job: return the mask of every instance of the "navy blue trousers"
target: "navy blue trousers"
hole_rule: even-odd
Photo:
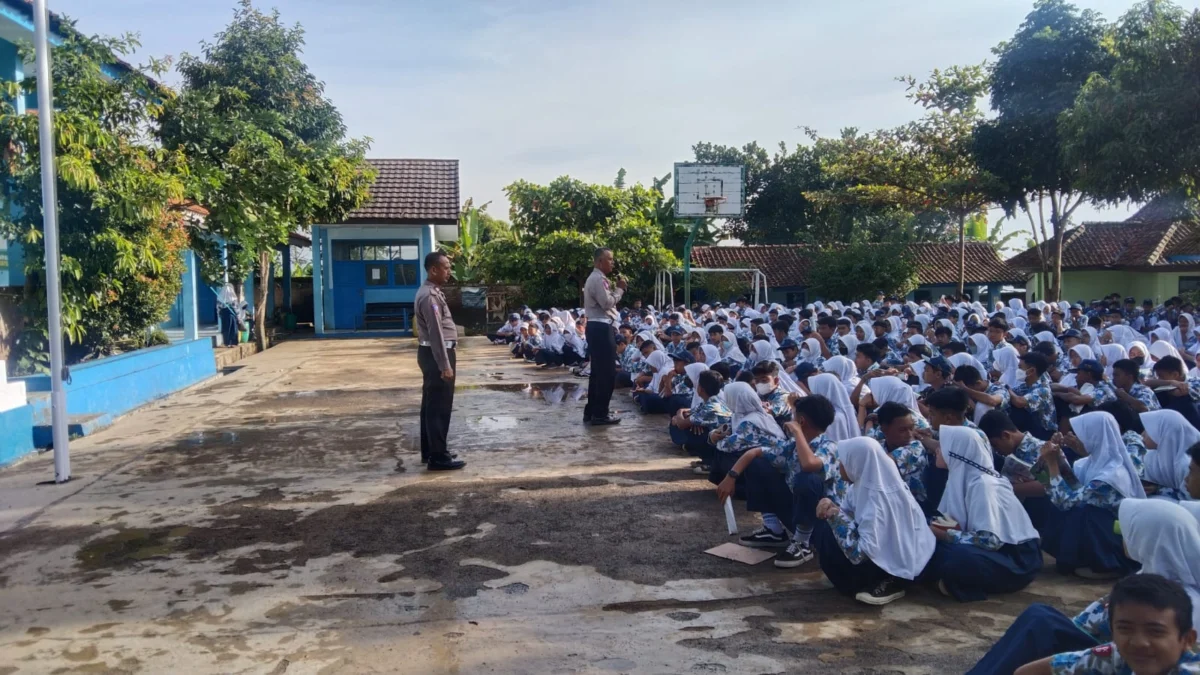
[[[1092,637],[1075,626],[1070,619],[1057,610],[1047,605],[1038,603],[1030,606],[1018,617],[1002,637],[967,675],[1011,675],[1018,668],[1028,663],[1056,654],[1093,648],[1098,644]]]
[[[937,467],[934,459],[930,458],[922,479],[926,489],[926,500],[918,503],[926,517],[933,517],[937,515],[937,508],[941,501],[948,479],[948,470]]]
[[[969,543],[953,543],[939,541],[931,564],[931,572],[945,584],[952,597],[962,602],[983,601],[990,594],[1012,593],[1023,589],[1033,581],[1042,568],[1042,556],[1038,540],[1033,540],[1017,545],[1005,545],[996,551],[989,551]]]
[[[890,576],[869,559],[865,559],[859,564],[852,563],[845,555],[837,541],[831,528],[825,520],[816,521],[810,543],[812,548],[816,554],[822,571],[838,592],[852,597],[859,592],[873,588]]]
[[[1044,441],[1050,439],[1054,432],[1046,428],[1042,423],[1039,417],[1035,415],[1027,408],[1018,408],[1014,406],[1010,406],[1007,411],[1012,422],[1020,431],[1032,434],[1035,437]]]
[[[635,396],[635,400],[644,414],[662,414],[673,415],[680,409],[691,406],[692,394],[676,394],[666,398],[654,393],[640,393]]]
[[[691,455],[700,459],[703,464],[710,465],[716,452],[716,447],[709,442],[707,430],[701,428],[703,432],[698,434],[690,430],[681,429],[669,423],[669,434],[673,444],[682,446]]]
[[[800,510],[795,494],[789,486],[785,475],[773,467],[769,460],[763,457],[758,457],[749,465],[744,473],[746,485],[746,510],[752,512],[775,514],[789,532],[794,532],[797,526],[796,517]],[[811,516],[801,529],[811,531]]]
[[[1054,522],[1045,527],[1047,534],[1043,536],[1042,545],[1044,550],[1056,558],[1056,569],[1063,574],[1069,574],[1077,569],[1086,568],[1099,572],[1113,572],[1123,575],[1139,570],[1141,565],[1125,556],[1122,537],[1114,533],[1113,527],[1116,517],[1108,510],[1089,505],[1082,505],[1067,511],[1059,511],[1049,516]]]

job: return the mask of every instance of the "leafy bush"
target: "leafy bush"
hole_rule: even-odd
[[[917,287],[918,281],[916,264],[907,248],[901,244],[852,244],[844,246],[825,248],[815,255],[809,270],[810,288],[818,297],[846,301],[870,297],[881,291],[886,294],[905,295]]]

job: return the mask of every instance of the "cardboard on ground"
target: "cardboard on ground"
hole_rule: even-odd
[[[704,553],[749,565],[756,565],[775,556],[775,552],[752,548],[733,543],[725,543],[705,551]]]

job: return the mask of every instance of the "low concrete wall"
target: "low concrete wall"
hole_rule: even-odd
[[[70,382],[66,384],[67,411],[74,433],[85,434],[108,425],[116,418],[150,402],[191,386],[216,375],[216,362],[211,340],[207,338],[136,351],[71,367]],[[51,384],[48,374],[15,379],[26,383],[33,411],[32,422],[35,427],[49,425],[51,420],[49,393]],[[45,433],[34,434],[36,444],[45,447]]]
[[[33,409],[31,405],[25,405],[0,413],[0,466],[10,463],[21,457],[34,451],[33,434]]]

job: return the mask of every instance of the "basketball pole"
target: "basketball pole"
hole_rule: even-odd
[[[684,255],[684,304],[687,309],[691,309],[691,266],[690,259],[692,250],[697,233],[704,219],[696,218],[693,222],[688,239],[685,244]]]

